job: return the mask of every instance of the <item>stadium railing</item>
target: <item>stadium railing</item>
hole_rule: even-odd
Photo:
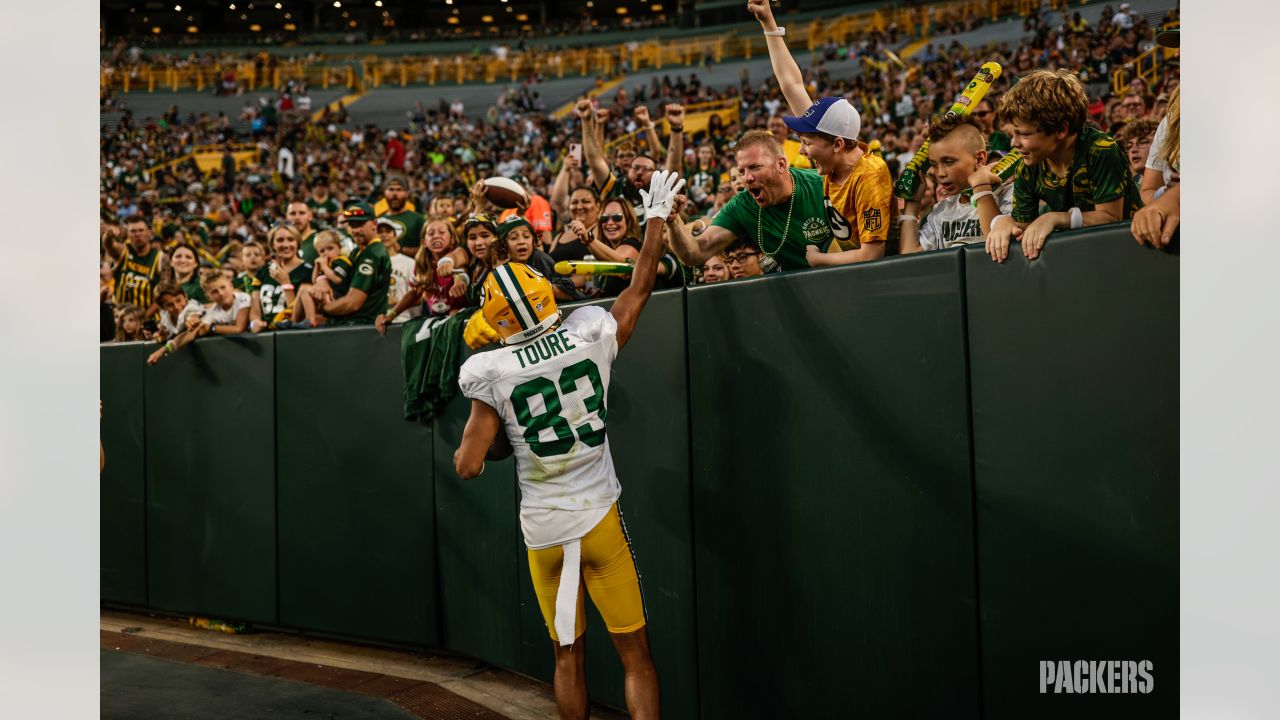
[[[1112,74],[1112,92],[1118,95],[1125,91],[1132,77],[1143,81],[1148,89],[1154,88],[1167,66],[1167,62],[1178,55],[1177,50],[1157,45],[1146,51],[1133,60],[1115,69]],[[1180,29],[1180,20],[1162,24],[1161,30]]]
[[[539,47],[501,57],[489,53],[439,54],[395,58],[375,55],[346,55],[307,60],[261,53],[256,60],[233,59],[199,67],[171,67],[148,64],[133,66],[104,66],[100,71],[101,87],[122,92],[198,90],[216,87],[228,76],[251,89],[280,89],[288,80],[305,80],[312,88],[342,87],[358,91],[390,85],[513,82],[534,73],[559,78],[570,76],[614,76],[628,72],[753,57],[768,53],[759,32],[729,33],[663,41],[628,42],[590,47],[551,49]],[[845,43],[865,32],[884,32],[894,28],[907,37],[921,39],[929,36],[938,25],[958,21],[989,20],[1033,14],[1040,5],[1034,0],[951,0],[915,6],[904,6],[816,19],[787,28],[791,42],[812,51],[829,43]],[[1055,10],[1069,7],[1068,0],[1050,0]]]

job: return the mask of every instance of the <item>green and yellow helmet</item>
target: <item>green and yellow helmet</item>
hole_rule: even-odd
[[[486,278],[482,288],[481,306],[484,319],[497,333],[504,344],[516,344],[536,338],[560,321],[560,315],[550,282],[541,274],[525,263],[509,262],[494,268]]]

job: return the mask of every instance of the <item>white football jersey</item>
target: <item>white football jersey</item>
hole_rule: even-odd
[[[527,545],[535,549],[576,539],[592,529],[621,494],[606,435],[607,399],[612,363],[618,352],[616,319],[605,309],[594,306],[575,309],[558,327],[534,340],[472,355],[460,369],[459,385],[464,396],[495,407],[514,451],[521,494],[521,519]]]
[[[959,244],[982,242],[984,238],[981,229],[977,210],[969,203],[960,203],[960,195],[953,195],[936,204],[930,212],[920,230],[919,241],[924,251],[929,251],[952,247]],[[1012,180],[998,185],[994,191],[997,205],[1001,214],[1009,214],[1012,210]]]

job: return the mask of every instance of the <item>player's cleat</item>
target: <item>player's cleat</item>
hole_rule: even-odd
[[[485,320],[496,332],[504,344],[521,343],[537,337],[560,321],[560,312],[555,301],[551,284],[546,278],[529,266],[519,262],[509,262],[495,268],[485,280],[482,290],[482,312]]]

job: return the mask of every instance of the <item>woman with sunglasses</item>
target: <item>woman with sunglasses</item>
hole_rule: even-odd
[[[598,260],[610,262],[636,262],[642,244],[639,224],[630,203],[620,198],[612,198],[604,204],[599,220],[599,239],[593,239],[587,247],[591,255]],[[680,271],[678,262],[670,252],[664,252],[657,269],[657,287],[661,289],[679,285],[683,275]],[[631,279],[620,277],[606,277],[601,285],[601,297],[614,297],[627,288]]]

